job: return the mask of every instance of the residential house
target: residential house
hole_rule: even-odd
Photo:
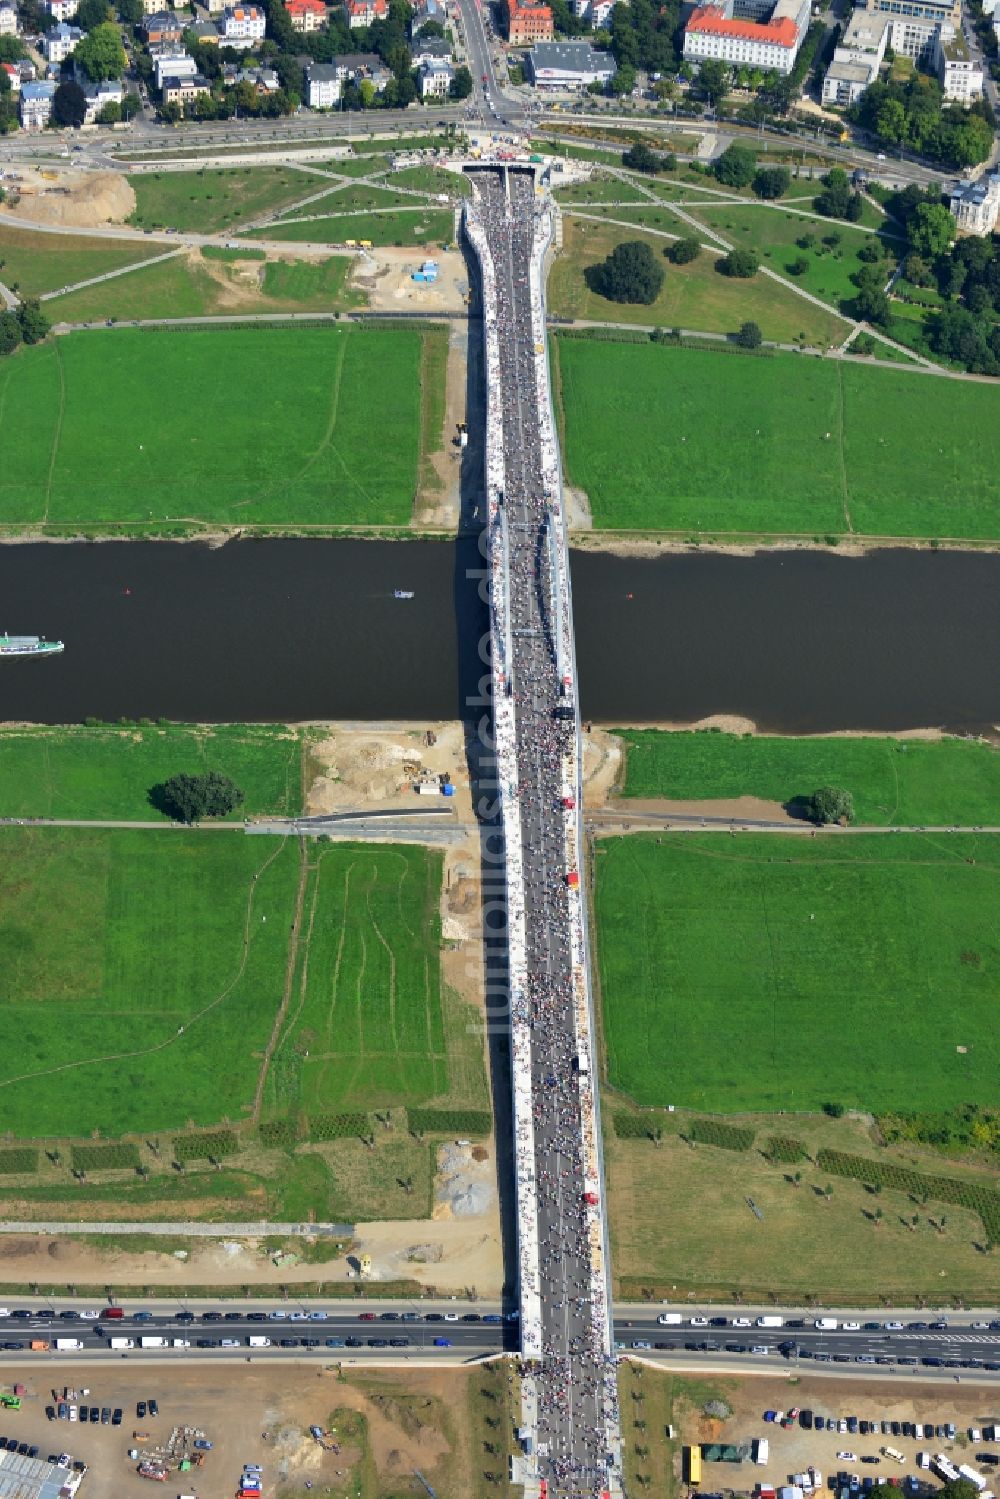
[[[210,21],[197,21],[188,29],[193,32],[197,42],[201,44],[219,45],[219,30],[217,25]]]
[[[16,65],[9,63],[4,63],[0,65],[7,76],[10,86],[10,90],[12,94],[18,94],[22,86],[22,81],[20,73]]]
[[[431,60],[422,64],[418,73],[420,95],[422,99],[434,97],[443,98],[448,96],[454,75],[454,71],[449,61]]]
[[[266,26],[264,10],[256,5],[237,5],[225,7],[220,25],[219,45],[225,47],[237,47],[243,49],[250,49],[264,38]]]
[[[528,52],[527,72],[533,84],[539,88],[570,89],[583,90],[593,83],[609,84],[617,69],[613,56],[607,52],[595,50],[589,41],[540,43]]]
[[[260,95],[269,94],[279,91],[281,87],[281,82],[276,72],[271,68],[260,67],[248,69],[240,69],[236,76],[236,83],[249,83]]]
[[[418,68],[426,62],[450,62],[452,57],[452,44],[445,39],[432,37],[424,39],[418,38],[413,41],[411,52],[413,67]]]
[[[328,109],[337,105],[340,100],[343,80],[339,69],[336,65],[312,63],[305,68],[306,88],[306,103],[310,109]]]
[[[535,3],[531,0],[503,0],[502,7],[504,24],[509,42],[514,45],[530,45],[536,42],[552,41],[554,34],[553,12],[546,3]]]
[[[324,0],[284,0],[284,6],[293,27],[297,32],[308,33],[321,29],[327,21],[327,12]]]
[[[71,20],[77,11],[79,0],[42,0],[43,7],[53,18],[57,22],[63,22]]]
[[[22,83],[19,107],[21,127],[26,130],[44,129],[48,124],[51,116],[52,104],[57,85],[53,80]]]
[[[959,102],[967,105],[983,94],[984,72],[981,64],[973,59],[964,35],[959,30],[950,36],[944,34],[945,28],[941,26],[935,39],[935,65],[946,102]]]
[[[956,181],[949,195],[949,207],[959,230],[970,234],[983,235],[992,234],[1000,218],[1000,171],[995,171],[975,181]]]
[[[95,124],[98,116],[105,106],[111,103],[122,104],[124,99],[124,86],[120,80],[103,80],[94,84],[84,75],[78,73],[76,80],[83,89],[86,99],[85,124]]]
[[[189,104],[200,96],[210,94],[211,86],[208,80],[200,74],[196,73],[192,75],[174,78],[165,76],[162,88],[163,100],[165,104],[177,103],[186,109]]]
[[[44,35],[43,46],[47,62],[51,64],[60,64],[71,55],[76,46],[83,38],[85,34],[82,29],[61,21]]]
[[[600,29],[609,25],[611,12],[614,7],[615,0],[570,0],[570,7],[574,15],[581,19],[587,20],[594,29]]]
[[[203,0],[198,9],[199,19],[215,16],[221,16],[227,5],[232,0]]]
[[[144,33],[147,43],[151,45],[162,42],[177,43],[181,42],[184,24],[176,14],[162,10],[144,18],[140,28]]]
[[[371,26],[374,21],[388,19],[388,0],[346,0],[345,6],[349,27],[355,29]]]
[[[415,36],[426,22],[435,22],[443,26],[447,23],[447,15],[444,0],[417,0],[412,4],[411,35]]]
[[[4,0],[0,5],[0,35],[17,35],[19,27],[18,20],[18,14],[16,6]]]

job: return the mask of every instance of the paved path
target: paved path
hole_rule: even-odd
[[[35,1221],[18,1221],[2,1219],[0,1223],[0,1234],[31,1234],[144,1235],[208,1238],[238,1238],[280,1236],[284,1237],[329,1236],[340,1238],[353,1238],[354,1225],[330,1222],[302,1223],[259,1220],[240,1222],[155,1222],[125,1221],[121,1222],[76,1220],[68,1221],[39,1220]]]
[[[178,248],[150,258],[141,260],[51,291],[40,294],[39,300],[43,302],[90,287],[175,258],[186,253],[186,248]]]
[[[807,822],[788,819],[749,819],[720,816],[702,816],[667,812],[634,812],[606,809],[586,814],[586,824],[595,831],[608,832],[612,830],[639,831],[661,828],[672,832],[777,833],[813,837],[839,837],[882,834],[940,834],[991,835],[1000,833],[1000,825],[874,825],[854,824],[847,827],[836,825],[815,826]]]

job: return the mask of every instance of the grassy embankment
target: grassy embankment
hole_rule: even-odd
[[[557,337],[553,342],[560,375],[565,461],[570,479],[589,494],[596,528],[755,538],[769,535],[1000,539],[993,475],[1000,457],[1000,392],[993,387],[926,378],[895,371],[787,355],[758,358],[660,346],[610,345]]]
[[[414,329],[367,330],[345,326],[336,328],[216,329],[201,331],[83,333],[23,351],[0,369],[1,437],[8,458],[6,482],[0,481],[0,525],[153,528],[168,521],[175,530],[208,525],[320,526],[407,525],[418,483],[422,335]],[[177,389],[185,390],[185,410],[199,412],[195,427],[183,416],[184,440],[170,414]],[[394,436],[371,464],[373,424]],[[267,389],[269,403],[233,399],[233,391]]]

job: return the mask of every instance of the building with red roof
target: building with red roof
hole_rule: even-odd
[[[299,32],[306,33],[320,29],[326,22],[327,12],[324,0],[284,0],[284,6],[294,29]]]
[[[555,35],[552,11],[547,3],[523,3],[519,0],[503,0],[504,19],[509,43],[516,45],[530,45],[536,42],[551,41]]]
[[[769,20],[763,22],[734,18],[732,14],[732,0],[725,4],[711,4],[698,7],[692,14],[685,28],[683,54],[686,61],[697,63],[710,59],[719,60],[736,67],[746,66],[786,74],[791,72],[808,23],[809,0],[778,0]]]
[[[370,26],[374,21],[388,19],[388,0],[346,0],[346,11],[350,28],[354,29]]]

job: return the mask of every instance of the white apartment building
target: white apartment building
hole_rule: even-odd
[[[18,31],[18,13],[16,8],[13,4],[3,3],[0,6],[0,35],[16,35]]]
[[[792,70],[803,36],[789,14],[765,23],[735,19],[725,13],[727,6],[707,5],[696,8],[685,27],[683,54],[685,61],[697,64],[708,59],[717,59],[735,67],[748,66],[787,75]]]
[[[984,73],[981,65],[973,60],[967,42],[960,30],[949,36],[944,35],[941,27],[935,39],[935,64],[946,102],[959,102],[967,105],[983,94]]]
[[[76,13],[78,6],[78,0],[43,0],[44,7],[57,23],[71,20]]]
[[[47,62],[51,64],[60,64],[71,55],[77,45],[83,38],[85,34],[82,29],[64,22],[60,22],[44,35],[43,46]]]
[[[51,115],[53,98],[56,90],[56,83],[52,81],[25,82],[21,87],[19,108],[21,127],[26,130],[43,129],[48,125]]]
[[[161,52],[156,53],[153,58],[156,87],[162,91],[164,84],[166,78],[180,79],[194,76],[198,71],[196,61],[183,48],[171,44]]]
[[[822,102],[826,105],[848,106],[854,103],[871,83],[875,81],[889,43],[890,19],[887,15],[874,14],[864,9],[856,9],[851,17],[824,77],[822,88]]]
[[[307,97],[306,101],[309,108],[324,109],[335,107],[340,101],[342,85],[341,71],[336,65],[312,63],[305,70]]]
[[[419,84],[421,98],[437,97],[444,98],[448,96],[454,73],[449,62],[433,59],[422,63],[419,72]]]
[[[251,47],[264,38],[266,25],[264,11],[256,5],[226,6],[221,19],[219,45],[225,47]]]

